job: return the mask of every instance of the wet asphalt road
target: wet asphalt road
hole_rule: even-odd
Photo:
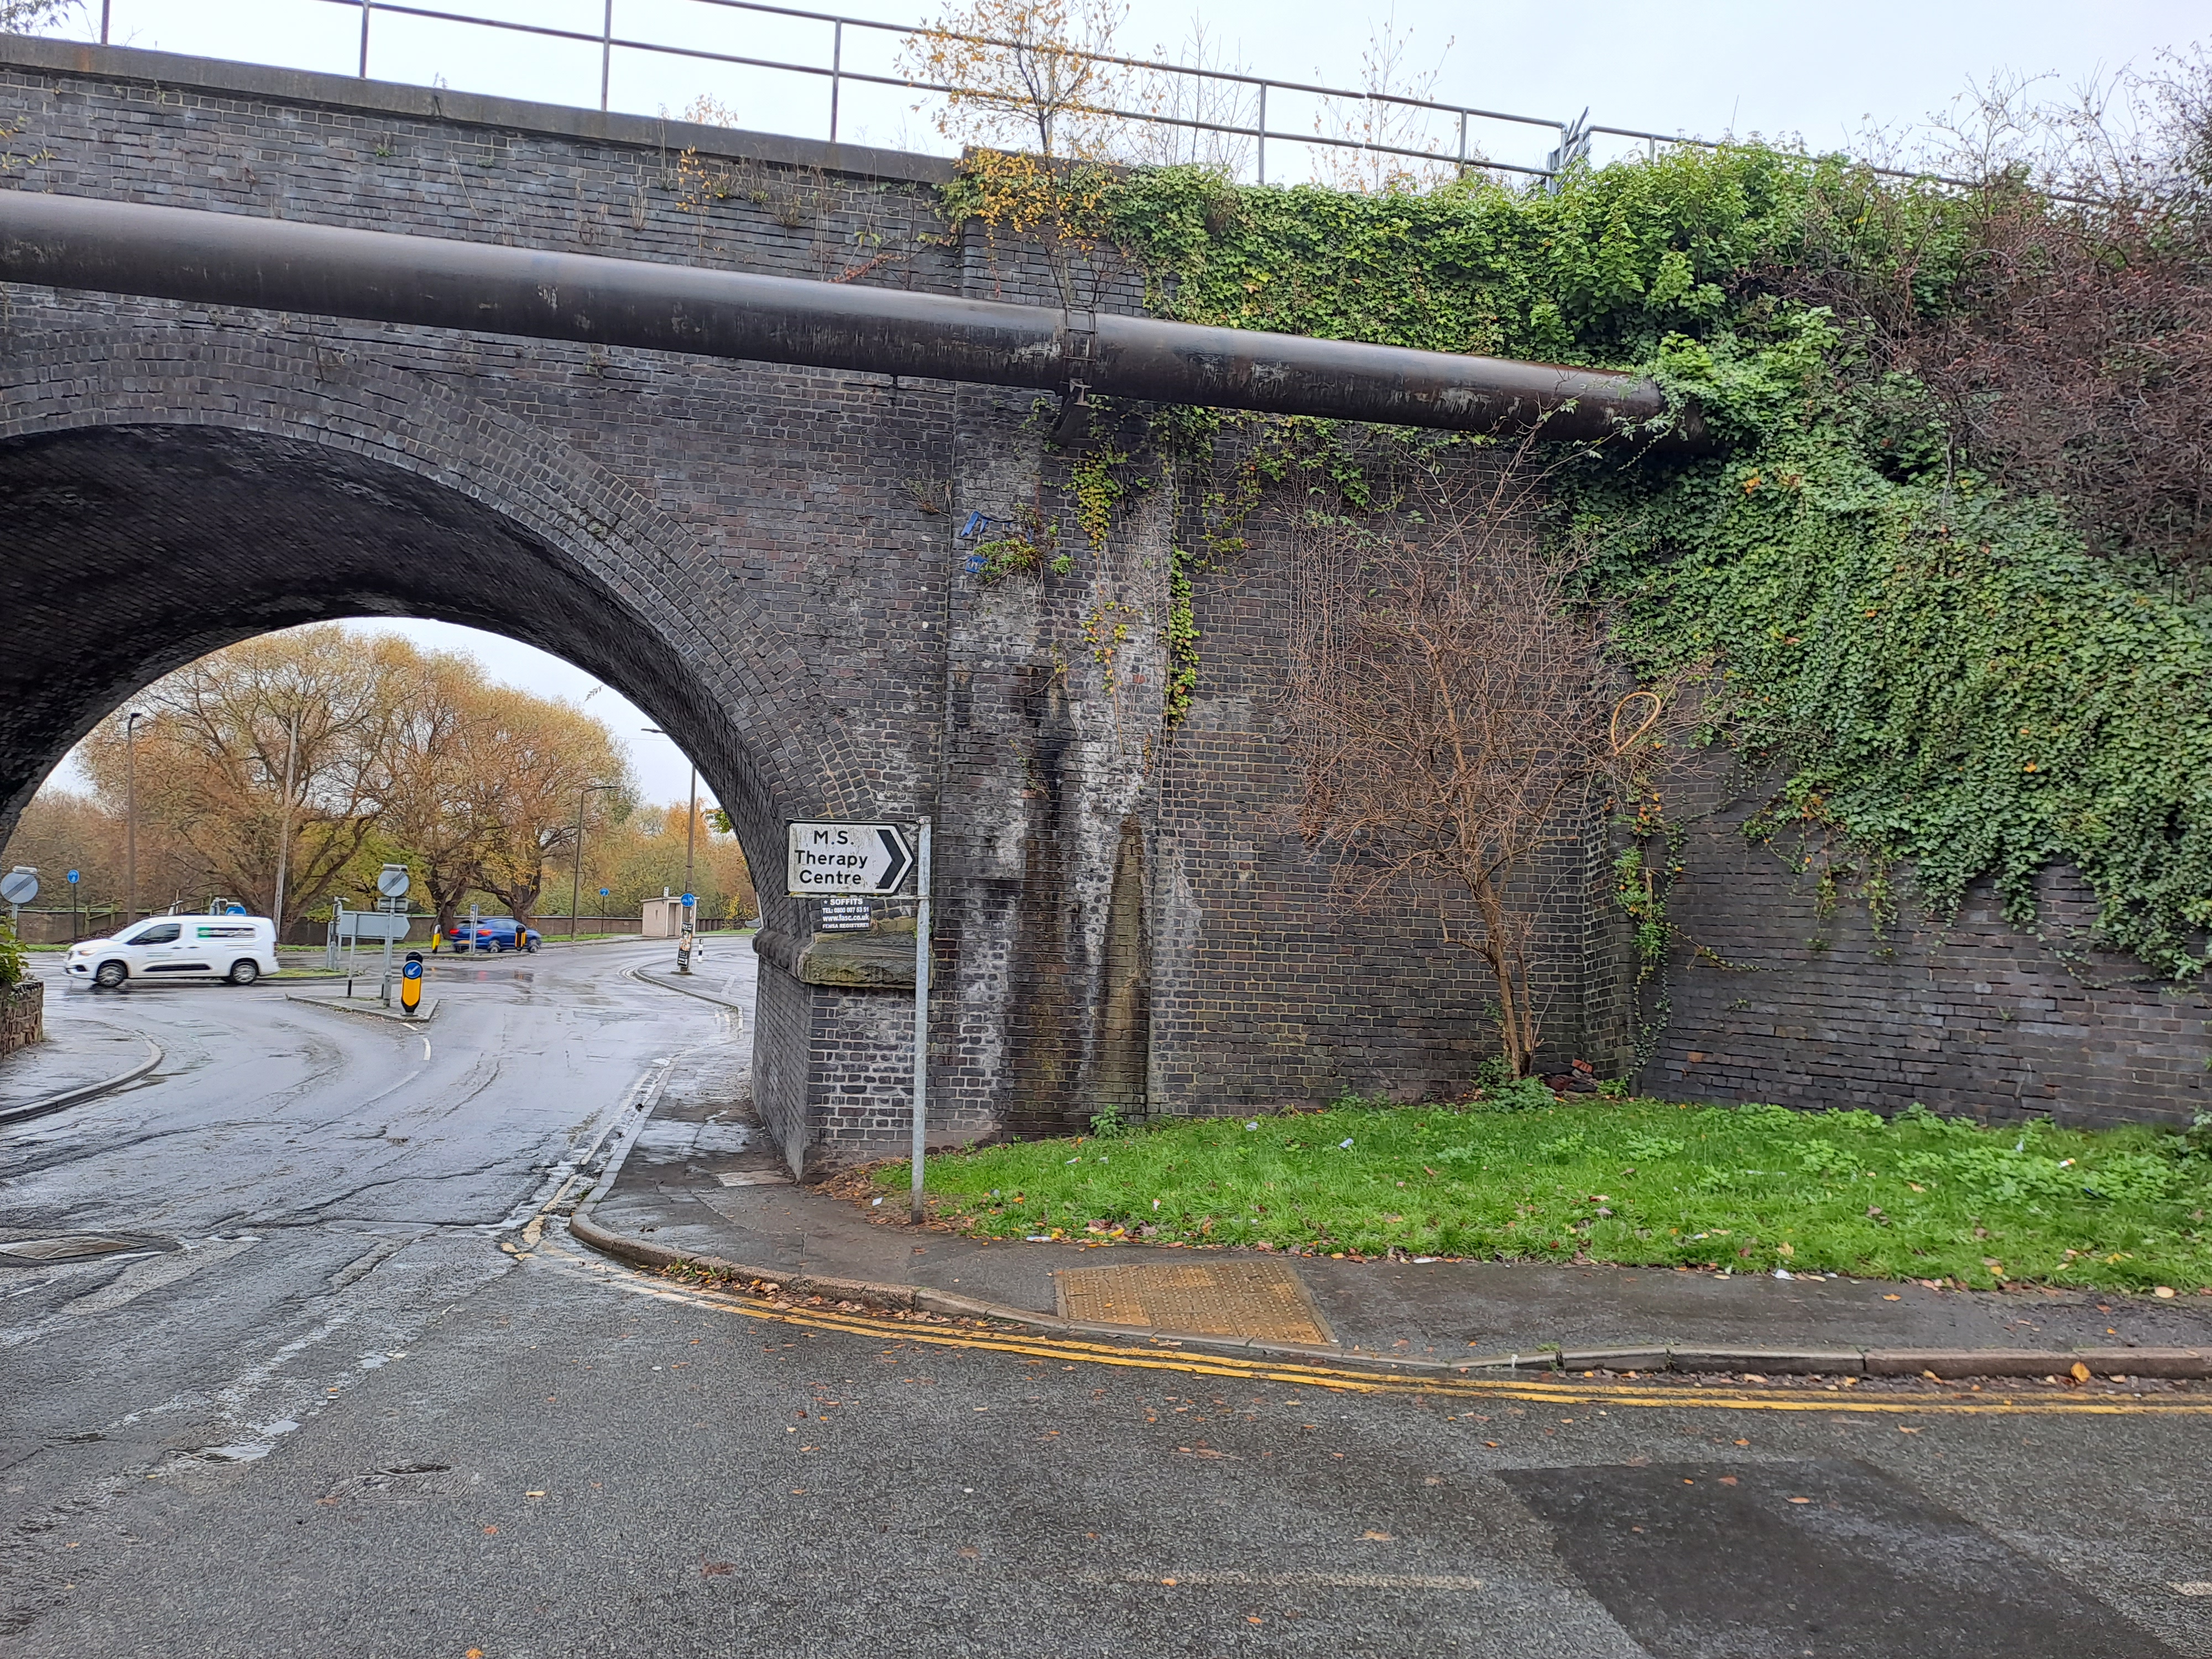
[[[514,1229],[662,1060],[726,1079],[727,1017],[612,971],[659,951],[617,945],[496,963],[437,987],[447,1003],[426,1035],[287,1004],[276,992],[185,987],[98,1003],[98,1016],[152,1031],[171,1058],[148,1086],[24,1127],[0,1145],[0,1235],[128,1229],[161,1247],[133,1259],[0,1271],[0,1651],[11,1656],[1130,1655],[1554,1654],[1711,1659],[1971,1655],[2212,1656],[2212,1417],[2140,1408],[2051,1415],[1932,1390],[1905,1411],[1750,1389],[1650,1407],[1590,1392],[1359,1395],[1264,1376],[1189,1376],[1012,1345],[932,1345],[895,1326],[855,1331],[764,1317],[612,1268],[553,1234],[529,1251]]]

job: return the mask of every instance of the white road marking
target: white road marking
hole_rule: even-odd
[[[1249,1573],[1237,1571],[1200,1571],[1156,1575],[1089,1573],[1079,1575],[1079,1582],[1092,1584],[1151,1585],[1176,1588],[1294,1588],[1472,1592],[1483,1589],[1481,1579],[1464,1575],[1386,1574],[1305,1571]]]
[[[130,1304],[149,1291],[180,1281],[240,1254],[260,1241],[251,1235],[232,1239],[208,1241],[179,1251],[135,1262],[110,1284],[65,1304],[64,1315],[86,1315],[110,1312]]]
[[[119,1275],[101,1287],[74,1299],[32,1324],[0,1330],[0,1349],[10,1348],[42,1339],[67,1327],[77,1317],[109,1312],[125,1306],[149,1291],[179,1282],[259,1243],[258,1236],[187,1242],[180,1251],[149,1256],[133,1256]],[[55,1282],[50,1278],[37,1281],[41,1285]]]

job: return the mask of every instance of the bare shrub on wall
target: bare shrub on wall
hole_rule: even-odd
[[[1573,556],[1546,548],[1533,520],[1543,473],[1525,449],[1495,468],[1417,465],[1402,481],[1398,514],[1310,521],[1301,537],[1298,616],[1285,708],[1291,746],[1301,772],[1300,830],[1310,843],[1336,854],[1339,890],[1356,907],[1410,903],[1416,889],[1442,890],[1444,933],[1485,963],[1494,982],[1502,1054],[1517,1075],[1528,1074],[1542,1038],[1541,1015],[1531,991],[1530,951],[1541,901],[1530,879],[1535,854],[1591,796],[1616,781],[1651,740],[1662,701],[1650,692],[1620,699],[1605,678],[1602,618],[1575,596]]]
[[[1972,180],[1964,191],[1895,191],[1848,173],[1815,197],[1801,258],[1770,278],[1780,292],[1832,307],[1865,329],[1871,365],[1892,374],[1903,402],[1899,427],[1923,425],[1918,388],[1933,398],[1956,447],[1943,461],[2063,500],[2093,550],[2132,560],[2193,594],[2212,586],[2212,59],[2200,48],[2046,100],[2034,81],[2011,79],[1975,89],[1933,135],[1923,159],[1938,171]]]

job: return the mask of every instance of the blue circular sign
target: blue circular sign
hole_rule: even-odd
[[[244,905],[234,903],[228,906],[226,914],[233,915],[243,915],[248,914]]]
[[[688,892],[682,896],[682,903],[687,907],[695,907],[696,902],[695,895]]]
[[[418,961],[410,961],[405,963],[402,969],[403,976],[410,980],[417,980],[422,976],[422,964]]]
[[[67,872],[66,879],[71,884],[80,883],[80,872],[75,868]]]
[[[602,886],[599,890],[599,895],[603,897],[609,896],[611,890]]]

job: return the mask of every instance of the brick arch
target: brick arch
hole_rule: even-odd
[[[14,364],[0,401],[0,836],[67,747],[142,684],[210,649],[270,629],[349,615],[416,614],[503,632],[578,662],[651,711],[701,762],[756,858],[774,854],[775,823],[790,811],[849,811],[873,797],[840,718],[780,629],[717,565],[711,530],[688,522],[554,434],[424,376],[358,375],[322,341],[228,328],[206,337],[125,325]]]

